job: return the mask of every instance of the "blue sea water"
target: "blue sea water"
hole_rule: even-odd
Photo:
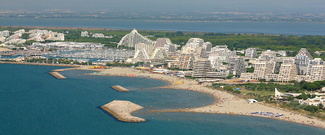
[[[196,107],[210,104],[216,100],[209,95],[191,91],[167,89],[155,89],[154,87],[166,85],[167,83],[159,80],[143,78],[111,77],[109,76],[87,76],[82,74],[92,71],[66,71],[61,73],[69,79],[60,80],[54,78],[48,72],[54,69],[63,68],[58,67],[23,65],[0,64],[0,134],[3,135],[56,135],[60,134],[65,135],[88,135],[92,134],[96,135],[119,134],[156,134],[160,135],[199,134],[266,134],[325,134],[325,130],[309,126],[264,118],[218,114],[186,113],[147,113],[146,110],[166,109]],[[114,100],[129,100],[146,108],[133,114],[149,121],[142,123],[127,123],[118,121],[112,116],[98,107]],[[132,90],[132,92],[124,93],[116,91],[109,87],[118,84]]]
[[[261,33],[272,34],[295,35],[301,36],[304,35],[325,35],[325,23],[297,23],[275,22],[173,22],[157,21],[135,20],[125,20],[103,19],[80,19],[48,18],[0,18],[0,26],[33,26],[56,27],[75,27],[98,28],[125,29],[151,30],[170,31],[177,31],[200,32],[230,33]]]

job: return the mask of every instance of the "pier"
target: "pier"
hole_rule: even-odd
[[[118,91],[123,92],[129,92],[131,91],[119,85],[115,85],[113,86],[112,87],[112,88]]]
[[[55,72],[49,72],[49,74],[50,74],[56,78],[59,79],[67,79],[67,78],[60,74],[61,73]]]
[[[139,105],[133,103],[129,101],[117,100],[115,100],[111,102],[100,107],[103,109],[108,112],[119,120],[125,122],[144,122],[147,120],[142,118],[136,117],[131,115],[131,113],[136,111],[139,110],[143,109],[143,107]]]

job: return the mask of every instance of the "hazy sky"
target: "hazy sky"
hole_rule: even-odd
[[[108,10],[118,12],[124,11],[129,12],[131,11],[136,12],[162,12],[166,11],[179,12],[202,11],[202,12],[211,11],[232,11],[255,12],[268,12],[272,11],[277,12],[308,12],[306,13],[314,12],[325,12],[325,0],[0,0],[0,10],[16,10],[20,9],[25,10],[32,10],[57,9],[67,9],[81,11]]]

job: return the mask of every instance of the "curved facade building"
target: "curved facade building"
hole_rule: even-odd
[[[121,46],[132,47],[134,48],[136,44],[141,43],[150,44],[154,45],[155,43],[155,42],[143,36],[136,31],[138,30],[133,29],[135,30],[130,31],[132,32],[128,34],[123,37],[118,44],[117,48],[118,47]]]

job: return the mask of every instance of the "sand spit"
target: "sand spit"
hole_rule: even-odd
[[[113,86],[112,87],[112,88],[118,91],[123,92],[129,92],[131,91],[119,85],[115,85]]]
[[[66,77],[57,72],[49,72],[49,74],[50,74],[56,78],[59,79],[68,79]]]
[[[100,107],[111,114],[119,120],[121,121],[128,122],[144,122],[147,120],[142,118],[136,117],[131,115],[131,113],[141,109],[143,109],[143,107],[133,103],[129,101],[115,100],[111,102]]]

